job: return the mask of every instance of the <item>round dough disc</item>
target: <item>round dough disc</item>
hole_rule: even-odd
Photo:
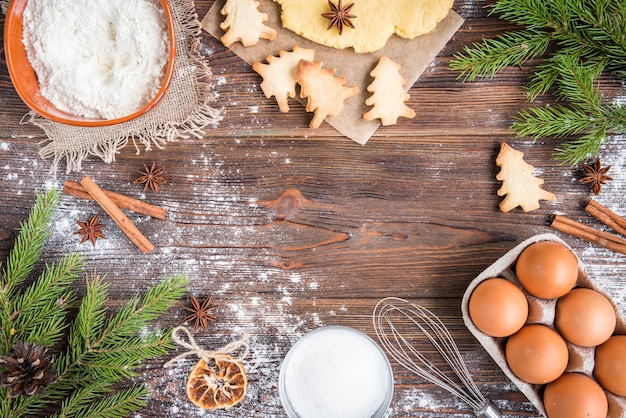
[[[357,53],[374,52],[384,47],[389,37],[395,34],[403,38],[411,39],[430,32],[435,28],[438,22],[445,18],[452,7],[454,0],[357,0],[350,13],[358,16],[350,21],[354,24],[355,29],[344,27],[343,34],[339,35],[336,28],[327,29],[329,21],[320,14],[331,11],[327,0],[274,0],[281,5],[281,16],[283,27],[296,33],[314,42],[331,47],[340,49],[352,47]],[[345,0],[343,6],[350,4],[353,0]],[[334,0],[334,4],[338,4],[338,0]]]

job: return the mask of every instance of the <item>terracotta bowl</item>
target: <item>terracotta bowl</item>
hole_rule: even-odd
[[[77,126],[92,127],[112,125],[129,121],[146,113],[155,107],[161,101],[170,85],[173,74],[175,58],[175,39],[174,24],[167,0],[160,0],[166,21],[169,38],[169,56],[166,66],[165,74],[159,91],[149,103],[141,109],[123,117],[112,119],[99,119],[87,118],[65,112],[59,109],[41,94],[39,83],[36,75],[27,56],[26,50],[23,44],[23,14],[28,0],[11,0],[5,20],[4,41],[5,55],[10,77],[20,97],[33,111],[46,118],[56,122]]]

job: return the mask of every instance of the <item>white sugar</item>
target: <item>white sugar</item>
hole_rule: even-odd
[[[370,339],[350,329],[330,327],[321,329],[308,335],[296,344],[286,359],[283,385],[288,402],[299,417],[354,418],[372,417],[381,409],[392,386],[392,380],[389,370],[389,365],[384,355]]]

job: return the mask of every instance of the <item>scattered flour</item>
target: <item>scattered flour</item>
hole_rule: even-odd
[[[232,214],[245,212],[246,217],[267,223],[266,211],[238,203],[242,201],[254,202],[257,196],[249,195],[223,179],[238,178],[235,169],[217,155],[197,154],[191,174],[203,180],[202,186],[181,202],[167,202],[168,208],[173,209],[168,224],[158,226],[159,251],[145,257],[143,262],[134,264],[136,275],[143,281],[183,272],[191,279],[190,291],[199,296],[214,295],[220,317],[209,331],[195,336],[202,347],[215,348],[221,347],[246,332],[250,333],[251,355],[244,361],[250,381],[248,395],[239,407],[226,411],[204,411],[188,402],[185,392],[185,380],[196,360],[190,358],[147,381],[154,403],[160,407],[164,416],[193,418],[198,417],[286,417],[278,395],[278,371],[288,349],[306,333],[320,326],[347,322],[343,316],[349,311],[340,299],[318,308],[312,299],[310,309],[302,310],[297,307],[303,303],[303,295],[311,296],[311,290],[325,291],[324,276],[306,270],[286,271],[270,267],[271,257],[261,251],[256,259],[243,258],[234,244],[231,250],[206,248],[196,251],[187,251],[179,244],[193,238],[193,245],[209,242],[215,244],[227,240],[241,245],[255,231]],[[72,234],[77,228],[76,221],[100,212],[96,204],[63,197],[55,221],[51,241],[60,254],[69,251],[85,252],[93,259],[111,258],[113,263],[126,261],[120,255],[120,242],[128,239],[111,224],[105,229],[108,239],[99,241],[95,249],[89,244],[81,246]],[[409,416],[428,418],[469,418],[473,416],[468,407],[451,395],[441,394],[438,389],[411,378],[396,385],[394,399],[386,417]],[[569,243],[575,243],[591,277],[611,293],[622,313],[626,315],[626,288],[624,280],[625,256],[564,236]],[[622,214],[626,214],[623,198],[626,172],[626,153],[622,150],[625,137],[612,137],[600,157],[604,165],[612,165],[610,173],[616,180],[603,186],[603,193],[593,198]],[[14,178],[0,187],[12,187],[16,193],[32,193],[33,183],[37,179],[37,191],[61,186],[61,182],[48,181],[41,186],[41,169],[37,159],[24,157],[1,162],[0,178]],[[498,382],[480,386],[509,417],[516,411],[528,417],[539,417],[530,403],[509,395],[518,390],[510,383]],[[139,286],[112,269],[98,273],[107,274],[114,291],[123,288],[120,294],[125,297]],[[213,222],[232,226],[232,233],[224,238],[211,235]],[[155,221],[130,214],[134,223],[144,223],[147,230]],[[282,161],[285,155],[271,154],[271,161]],[[190,219],[189,212],[197,225],[182,224]],[[476,362],[488,356],[483,352],[478,359],[467,359]],[[140,418],[152,416],[142,412],[134,416]],[[0,145],[0,150],[11,149],[10,145]],[[17,188],[12,181],[24,181]]]
[[[38,77],[42,94],[60,109],[70,113],[87,117],[111,119],[131,114],[147,104],[158,92],[168,53],[167,33],[162,10],[151,0],[29,0],[24,11],[24,42],[30,62]]]

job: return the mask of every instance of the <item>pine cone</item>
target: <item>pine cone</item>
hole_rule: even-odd
[[[46,386],[54,381],[57,377],[57,373],[51,366],[54,360],[50,355],[47,355],[47,348],[44,346],[36,346],[32,343],[25,343],[18,341],[13,346],[13,353],[0,357],[0,365],[5,369],[0,374],[0,386],[7,388],[9,397],[14,398],[21,395],[28,396],[43,394]]]

